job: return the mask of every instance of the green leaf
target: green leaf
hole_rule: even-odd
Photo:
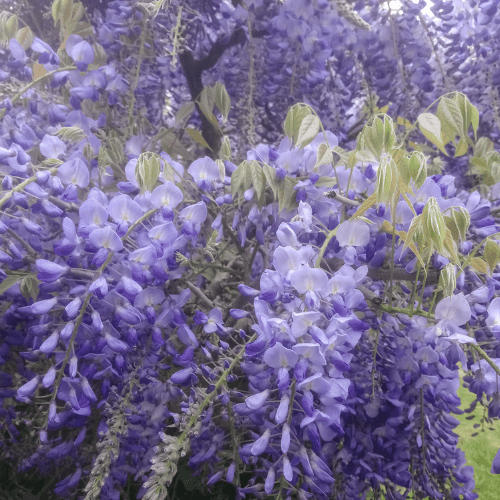
[[[468,146],[467,142],[460,138],[456,146],[455,153],[454,157],[458,157],[462,156],[466,154],[468,150]]]
[[[69,22],[71,22],[73,11],[73,0],[62,0],[60,9],[59,20],[61,20],[61,24],[62,26],[66,26]]]
[[[477,131],[479,123],[479,112],[477,108],[469,102],[470,106],[471,122],[474,132],[475,139],[477,142]]]
[[[37,279],[35,274],[29,274],[23,278],[20,284],[20,290],[23,296],[28,300],[31,298],[35,301],[37,300],[39,292],[39,284],[41,281]]]
[[[377,203],[388,203],[393,198],[396,188],[398,177],[398,171],[395,163],[391,156],[388,155],[381,157],[381,161],[377,170],[377,177],[375,191],[377,198]]]
[[[296,194],[293,188],[295,184],[288,176],[286,176],[278,181],[278,194],[279,210],[288,210],[290,205],[292,205],[296,198],[294,196]]]
[[[87,137],[85,133],[81,128],[75,126],[73,127],[62,127],[54,134],[62,139],[62,140],[70,142],[79,142],[83,139]]]
[[[314,115],[307,115],[302,121],[298,132],[296,144],[299,148],[303,148],[313,141],[319,133],[321,123],[318,117]]]
[[[222,140],[220,151],[220,155],[222,160],[231,160],[232,156],[230,140],[228,136],[224,136]]]
[[[495,150],[494,143],[490,139],[485,137],[481,137],[474,146],[473,150],[475,156],[481,158],[486,157],[487,153],[491,152]]]
[[[161,170],[161,164],[162,158],[155,153],[149,152],[145,152],[140,155],[137,161],[135,172],[135,176],[141,189],[141,194],[147,191],[152,192],[155,185],[158,180]]]
[[[205,114],[210,114],[213,112],[213,108],[215,103],[214,89],[209,86],[205,86],[202,91],[200,95],[199,105],[202,110]]]
[[[447,228],[444,217],[435,197],[430,197],[427,202],[422,212],[424,234],[433,245],[440,253],[443,251]]]
[[[8,275],[0,284],[0,296],[4,293],[23,278],[23,276],[17,275]]]
[[[123,144],[122,144],[121,140],[115,137],[110,137],[107,141],[106,153],[110,161],[116,165],[120,166],[123,164],[124,160]]]
[[[231,100],[229,95],[225,87],[222,83],[218,82],[213,86],[214,94],[215,104],[224,118],[224,121],[227,121],[231,105]]]
[[[262,168],[267,181],[271,188],[273,192],[275,200],[276,198],[277,200],[278,186],[278,181],[275,169],[267,164],[264,164]]]
[[[300,104],[298,104],[291,107],[287,114],[284,125],[285,134],[289,137],[293,144],[297,144],[297,138],[300,127],[302,122],[305,117],[312,114],[312,110],[308,106],[304,106]]]
[[[487,263],[489,267],[490,271],[490,275],[493,273],[497,265],[500,261],[500,246],[492,240],[488,239],[485,245],[484,252],[484,259]]]
[[[62,0],[54,0],[52,4],[51,11],[53,19],[56,25],[58,21],[60,16],[61,10],[61,6]]]
[[[485,261],[479,257],[474,257],[470,260],[469,265],[471,266],[477,271],[484,274],[488,274],[488,269],[487,265]]]
[[[436,114],[440,120],[442,122],[446,123],[454,133],[454,135],[458,135],[465,140],[463,117],[458,104],[452,99],[444,97],[439,102]]]
[[[212,150],[199,131],[195,129],[191,128],[185,128],[186,131],[192,139],[203,147],[210,149],[212,152]]]
[[[451,296],[456,288],[456,266],[449,262],[441,271],[439,277],[439,285],[442,289],[444,298]]]
[[[175,125],[177,126],[183,123],[185,119],[190,117],[192,114],[195,108],[195,106],[194,102],[190,101],[181,106],[181,107],[177,112],[175,116]]]
[[[213,87],[204,87],[200,95],[199,106],[203,114],[214,126],[217,130],[221,129],[217,120],[217,119],[213,113],[213,110],[215,102],[215,93]]]
[[[231,193],[234,200],[238,194],[242,193],[248,189],[251,185],[252,179],[252,174],[249,162],[245,159],[232,174],[231,177]]]
[[[16,15],[12,15],[7,21],[5,25],[6,35],[9,40],[14,37],[16,33],[18,30],[18,19]]]
[[[20,43],[24,50],[26,50],[32,45],[34,38],[33,31],[29,28],[31,27],[26,26],[17,31],[17,32],[15,36],[16,40]]]
[[[348,165],[350,156],[352,152],[348,152],[342,148],[338,146],[332,147],[332,151],[340,156],[340,158],[338,162],[339,165]]]
[[[317,161],[315,166],[314,171],[320,166],[322,165],[334,163],[334,158],[333,154],[331,150],[325,142],[319,145],[317,152]],[[338,158],[340,156],[336,153],[335,153]]]
[[[468,137],[468,129],[471,124],[473,125],[473,128],[476,141],[477,139],[477,134],[476,134],[479,121],[479,113],[476,107],[470,103],[469,99],[465,95],[461,93],[456,93],[455,100],[462,115],[463,125],[463,134],[462,138],[468,143],[472,144],[472,141]]]
[[[417,120],[419,124],[420,129],[426,138],[440,149],[444,153],[447,155],[442,140],[441,121],[434,115],[430,113],[423,113],[418,116]]]
[[[225,168],[224,161],[220,160],[221,159],[216,159],[215,162],[218,167],[219,171],[219,178],[222,182],[224,180],[225,176]]]
[[[265,191],[267,186],[265,173],[262,168],[257,161],[253,160],[250,164],[251,173],[252,177],[252,184],[255,191],[256,196],[259,207],[262,207],[265,197]]]

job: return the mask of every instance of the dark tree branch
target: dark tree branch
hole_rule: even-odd
[[[179,59],[188,83],[189,90],[193,101],[197,100],[203,89],[202,72],[215,66],[225,51],[229,48],[239,44],[243,46],[247,39],[246,34],[243,28],[237,28],[228,39],[224,37],[216,41],[206,56],[199,60],[195,59],[191,51],[185,50],[179,53]],[[201,132],[203,137],[212,150],[206,153],[212,157],[217,158],[221,143],[221,134],[206,117],[201,110],[197,103],[196,108],[200,116],[201,122]],[[252,36],[256,38],[261,38],[267,34],[266,30],[256,31],[252,31]]]

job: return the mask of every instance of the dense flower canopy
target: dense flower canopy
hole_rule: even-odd
[[[400,6],[376,1],[287,0],[279,1],[174,0],[153,2],[58,0],[38,3],[31,16],[15,3],[0,15],[0,401],[0,457],[18,470],[47,476],[51,497],[116,500],[127,495],[148,500],[164,499],[173,480],[187,470],[211,491],[224,482],[235,487],[231,498],[364,498],[371,490],[388,498],[477,498],[472,467],[467,465],[456,434],[460,361],[466,385],[493,420],[500,417],[500,305],[497,266],[500,261],[498,137],[496,2],[431,2],[404,0]],[[37,21],[36,12],[56,26],[51,31]],[[492,459],[491,473],[500,473],[499,455]]]

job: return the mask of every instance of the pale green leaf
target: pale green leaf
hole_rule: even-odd
[[[214,94],[215,104],[224,118],[224,121],[227,121],[231,105],[231,100],[229,95],[225,87],[222,83],[218,82],[214,86]]]
[[[185,128],[186,131],[192,139],[203,147],[207,148],[211,150],[210,146],[208,144],[205,140],[202,135],[198,130],[190,128]]]
[[[307,115],[302,121],[298,133],[297,138],[296,145],[303,149],[306,146],[314,140],[318,134],[320,129],[320,121],[318,117],[314,115]]]

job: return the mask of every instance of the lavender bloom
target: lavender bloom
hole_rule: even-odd
[[[78,158],[75,158],[64,163],[58,168],[57,175],[65,185],[72,184],[82,188],[89,186],[90,176],[88,167],[82,159]]]
[[[114,252],[118,252],[123,249],[123,245],[122,241],[114,231],[108,226],[102,228],[96,229],[89,234],[89,240],[98,248],[103,248],[108,249]]]
[[[69,271],[69,266],[63,266],[59,265],[54,262],[42,259],[37,259],[35,264],[39,272],[37,278],[45,282],[53,282],[61,277]]]
[[[211,158],[207,157],[195,160],[188,169],[188,173],[192,175],[194,180],[201,189],[207,191],[212,189],[212,182],[216,180],[220,180],[220,175],[218,166]]]
[[[74,60],[77,67],[79,71],[86,71],[88,65],[94,63],[94,51],[92,47],[89,43],[85,41],[78,35],[70,35],[66,41],[65,47],[68,55]]]
[[[356,220],[350,220],[341,224],[337,229],[336,236],[338,242],[340,246],[366,246],[370,240],[370,233],[368,225],[364,221]]]
[[[298,360],[297,354],[292,350],[285,348],[282,344],[278,342],[272,347],[266,351],[263,357],[263,361],[273,368],[290,367],[294,367]]]
[[[33,394],[35,391],[38,385],[39,381],[39,376],[36,376],[33,378],[18,389],[17,392],[18,397],[25,398]]]

